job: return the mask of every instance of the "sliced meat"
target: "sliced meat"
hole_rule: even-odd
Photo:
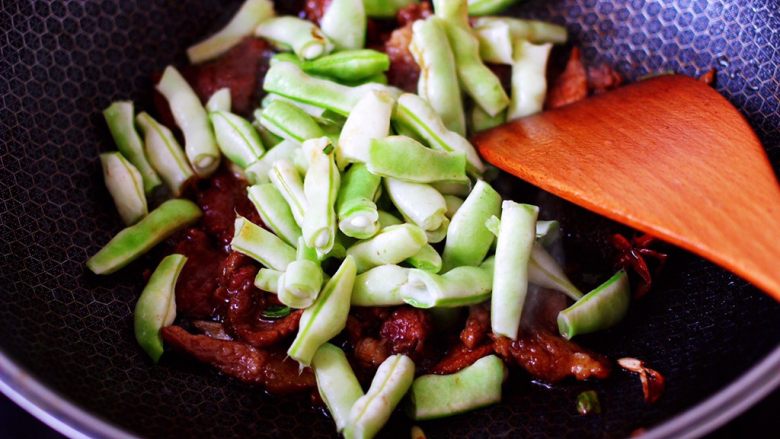
[[[502,336],[494,337],[494,351],[507,362],[521,366],[531,375],[536,378],[551,383],[556,383],[568,377],[573,377],[579,380],[594,378],[602,379],[607,377],[611,371],[610,364],[606,357],[589,351],[576,344],[544,330],[523,330],[516,341]]]
[[[473,349],[487,339],[487,335],[491,328],[490,319],[490,313],[488,308],[483,305],[470,306],[469,313],[464,329],[460,332],[460,340],[467,349]]]
[[[433,11],[430,3],[424,0],[423,2],[410,4],[400,9],[395,16],[399,27],[402,27],[412,23],[418,20],[427,18],[433,14]]]
[[[193,326],[200,331],[205,335],[209,337],[221,340],[226,340],[230,341],[232,338],[225,330],[223,324],[215,321],[196,320],[192,322]]]
[[[457,345],[450,350],[444,358],[431,368],[430,372],[436,374],[450,374],[455,373],[466,367],[468,367],[479,359],[494,352],[492,344],[484,344],[484,345],[471,349],[463,345]]]
[[[376,369],[390,354],[387,341],[378,339],[371,337],[364,337],[357,341],[355,345],[353,354],[359,365],[366,369]]]
[[[618,87],[623,84],[624,80],[621,74],[605,63],[598,66],[590,66],[587,68],[588,88],[594,93],[598,94]]]
[[[202,223],[206,232],[217,237],[222,246],[227,246],[233,237],[235,219],[237,214],[245,217],[254,223],[262,225],[259,215],[249,200],[246,193],[247,183],[233,174],[224,165],[209,179],[200,183],[196,197],[198,203],[203,211]]]
[[[246,383],[264,386],[270,392],[279,394],[296,392],[312,388],[316,383],[311,370],[306,368],[299,373],[298,364],[294,361],[285,358],[284,354],[278,353],[271,353],[257,349],[245,343],[215,339],[204,335],[194,335],[177,326],[170,326],[162,329],[162,336],[165,342],[176,350],[190,355],[202,362],[212,365],[226,375]]]
[[[275,320],[257,320],[252,323],[245,323],[236,325],[232,328],[238,338],[256,347],[267,347],[275,345],[295,334],[298,329],[301,315],[304,310],[296,310],[285,317]]]
[[[384,50],[387,54],[390,60],[390,66],[387,72],[388,81],[390,84],[412,93],[416,92],[418,79],[420,74],[420,69],[409,49],[409,45],[412,40],[412,24],[409,23],[404,26],[393,31],[384,45]]]
[[[181,272],[176,285],[176,302],[178,314],[192,319],[209,319],[217,306],[219,301],[215,299],[215,292],[219,286],[220,265],[226,255],[214,246],[208,236],[203,230],[196,228],[190,228],[185,231],[178,242],[174,247],[173,252],[182,254],[188,258]]]
[[[432,323],[430,315],[427,311],[406,306],[403,306],[396,309],[382,325],[380,335],[382,339],[387,340],[389,349],[392,354],[397,354],[399,353],[408,355],[414,359],[425,350],[425,343],[432,330]]]
[[[548,109],[558,108],[578,101],[587,97],[588,93],[588,79],[586,70],[581,59],[581,55],[579,47],[574,47],[571,51],[568,61],[564,70],[554,81],[547,94],[546,98],[545,107]]]

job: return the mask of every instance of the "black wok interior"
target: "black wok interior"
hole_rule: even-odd
[[[115,275],[100,278],[88,273],[83,263],[122,226],[102,182],[98,152],[114,149],[99,113],[113,99],[130,98],[141,108],[151,108],[152,74],[172,62],[183,62],[183,50],[215,27],[215,21],[228,16],[238,1],[28,1],[4,0],[0,14],[0,299],[0,349],[42,383],[91,412],[129,432],[148,437],[334,437],[332,421],[312,407],[308,397],[275,398],[220,376],[211,370],[168,356],[155,368],[133,341],[132,311],[143,282],[141,273],[150,261],[142,261]],[[617,371],[604,382],[562,384],[549,389],[520,377],[511,381],[504,403],[469,414],[420,424],[430,437],[625,437],[638,428],[650,428],[698,403],[745,372],[780,343],[780,305],[736,277],[690,254],[670,248],[671,260],[654,291],[633,307],[623,324],[601,335],[581,339],[584,344],[615,358],[631,355],[645,360],[667,377],[666,393],[656,405],[645,405],[637,378]],[[716,67],[718,89],[745,114],[762,139],[776,170],[780,167],[780,107],[777,90],[780,73],[780,14],[776,0],[612,0],[552,0],[522,2],[517,14],[565,23],[589,62],[609,62],[630,79],[671,70],[696,76]],[[542,218],[561,218],[567,255],[588,275],[605,266],[607,256],[597,244],[620,226],[513,180],[501,185],[512,197],[542,204]],[[582,417],[575,411],[575,395],[586,389],[598,390],[604,412],[599,416]],[[397,413],[383,433],[384,437],[407,437],[410,422]],[[780,231],[767,229],[767,239],[778,241]]]

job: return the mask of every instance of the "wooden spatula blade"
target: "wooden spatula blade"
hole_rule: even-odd
[[[780,188],[761,144],[745,119],[730,103],[708,86],[688,77],[674,75],[654,78],[567,106],[506,124],[477,136],[474,141],[482,156],[492,164],[558,196],[708,258],[752,282],[780,300]]]

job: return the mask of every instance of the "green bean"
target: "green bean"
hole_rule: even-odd
[[[472,16],[481,16],[485,15],[498,14],[518,2],[518,0],[468,0],[468,14]]]
[[[312,365],[317,383],[318,391],[336,425],[338,433],[342,431],[348,422],[350,410],[356,401],[364,395],[361,387],[343,351],[339,348],[329,343],[325,343],[317,351],[312,360]]]
[[[445,214],[451,221],[453,217],[457,212],[464,202],[463,199],[453,195],[444,195],[445,200],[447,208]]]
[[[388,93],[374,91],[367,93],[358,101],[343,127],[338,143],[336,153],[338,164],[343,168],[347,162],[368,162],[370,146],[372,140],[386,137],[390,130],[390,120],[395,99]]]
[[[493,116],[488,115],[482,108],[477,105],[474,105],[471,110],[470,115],[470,119],[472,131],[476,133],[496,127],[506,122],[506,112],[501,112]]]
[[[393,306],[405,304],[400,294],[400,287],[407,282],[410,269],[396,265],[387,264],[377,266],[357,275],[351,298],[351,304],[354,306]]]
[[[302,312],[298,332],[295,339],[287,352],[288,356],[298,361],[301,366],[309,366],[314,355],[320,346],[337,335],[344,329],[350,306],[350,299],[356,275],[356,266],[353,258],[348,254],[338,270],[323,288],[314,304]]]
[[[504,90],[500,80],[480,59],[479,41],[472,31],[468,21],[468,14],[465,0],[439,0],[434,2],[436,6],[436,15],[441,17],[444,21],[444,26],[455,60],[459,83],[466,93],[482,108],[491,116],[495,116],[506,108],[509,103],[509,98]]]
[[[461,135],[446,128],[442,120],[432,106],[419,96],[407,93],[400,96],[393,114],[393,120],[395,124],[409,131],[426,142],[431,148],[449,152],[463,152],[467,158],[469,172],[473,175],[480,175],[484,170],[484,166],[474,147]]]
[[[323,108],[312,105],[306,104],[272,93],[268,93],[261,103],[262,108],[266,108],[271,105],[275,101],[281,101],[295,106],[302,110],[312,117],[319,121],[323,119],[327,110]],[[262,109],[258,109],[254,112],[256,120],[259,121],[262,114]],[[279,54],[276,56],[283,55],[284,54]]]
[[[413,23],[413,36],[409,49],[421,70],[418,85],[418,95],[427,100],[440,117],[447,128],[461,135],[465,135],[465,119],[454,54],[448,40],[444,22],[437,17],[430,17],[425,20],[419,20]]]
[[[560,334],[566,339],[570,339],[576,335],[595,332],[610,328],[621,321],[628,311],[630,299],[630,287],[627,274],[624,270],[620,270],[608,280],[584,296],[571,306],[558,314],[557,321]]]
[[[477,20],[474,28],[474,32],[479,41],[480,53],[481,58],[486,62],[498,64],[511,65],[513,62],[513,39],[511,29],[507,21],[499,19],[492,20],[485,19],[481,20]]]
[[[396,407],[408,390],[414,380],[415,366],[412,360],[405,355],[397,354],[389,357],[381,363],[374,377],[367,393],[356,401],[350,410],[349,421],[344,431],[345,439],[371,439],[383,427]]]
[[[273,55],[269,61],[269,65],[273,65],[280,62],[289,62],[301,67],[303,66],[305,61],[298,57],[296,54],[288,52],[281,52]]]
[[[535,285],[560,291],[576,301],[583,296],[577,287],[572,284],[554,258],[539,243],[535,243],[532,249],[530,262],[528,266],[528,281]]]
[[[429,244],[427,244],[415,255],[405,260],[405,262],[418,269],[434,274],[439,272],[442,268],[442,259],[438,252]]]
[[[144,134],[145,140],[145,150],[146,156],[153,167],[163,180],[174,195],[179,197],[185,184],[194,174],[180,146],[170,130],[156,121],[146,113],[142,112],[137,115],[136,120],[139,127]]]
[[[142,176],[144,191],[149,194],[156,187],[162,183],[159,177],[147,159],[144,150],[143,144],[134,124],[134,104],[130,101],[115,101],[103,111],[103,115],[116,145],[118,150],[135,166]]]
[[[275,294],[278,294],[279,288],[279,280],[284,273],[281,271],[265,268],[261,268],[255,278],[254,284],[258,289]]]
[[[273,1],[268,0],[246,0],[225,27],[205,40],[188,48],[187,53],[190,63],[196,64],[216,58],[237,44],[245,37],[251,34],[258,24],[274,15]]]
[[[502,201],[501,196],[487,183],[479,179],[474,188],[452,219],[449,227],[443,254],[443,271],[459,266],[477,266],[482,262],[489,251],[495,237],[485,226],[485,222],[492,216],[500,214]]]
[[[139,171],[119,152],[101,153],[100,158],[105,184],[113,199],[121,218],[126,225],[134,224],[148,213],[147,201],[144,192],[142,177]]]
[[[272,183],[265,183],[251,186],[247,190],[249,200],[252,202],[259,214],[264,224],[287,243],[293,246],[297,246],[298,240],[302,232],[295,220],[289,206],[282,195]]]
[[[185,153],[196,174],[202,177],[206,177],[212,174],[218,167],[220,160],[220,154],[205,110],[199,98],[187,82],[173,66],[167,66],[156,88],[167,100],[174,118],[182,132],[185,140]]]
[[[394,18],[400,9],[412,4],[417,4],[419,0],[363,0],[365,11],[368,17],[375,18]]]
[[[354,258],[358,272],[363,272],[375,266],[389,264],[397,264],[415,255],[426,245],[427,241],[425,234],[419,227],[411,224],[403,224],[384,228],[379,233],[369,240],[361,241],[347,249],[347,254]]]
[[[500,402],[502,394],[502,385],[508,374],[508,370],[501,359],[494,354],[481,358],[469,366],[456,373],[448,375],[424,375],[415,379],[411,387],[407,412],[413,420],[427,420],[455,415]]]
[[[256,184],[265,183],[270,181],[269,174],[272,167],[275,162],[281,160],[288,160],[292,159],[296,151],[300,149],[300,145],[293,141],[285,140],[270,149],[258,160],[251,164],[244,170],[247,180],[252,184]]]
[[[213,126],[217,143],[220,149],[225,156],[234,163],[243,169],[256,161],[264,154],[265,150],[259,135],[250,122],[243,118],[230,112],[222,111],[215,111],[208,114]]]
[[[441,194],[429,185],[408,182],[391,178],[385,178],[384,182],[386,191],[393,203],[407,220],[419,226],[426,231],[430,231],[438,229],[446,218],[446,202]]]
[[[217,111],[221,111],[230,112],[231,110],[232,100],[229,88],[225,87],[218,90],[211,95],[207,102],[205,107],[207,112],[209,113]]]
[[[509,28],[510,38],[512,42],[519,40],[526,40],[536,44],[551,43],[558,44],[562,44],[566,42],[568,38],[566,28],[562,26],[546,22],[508,17],[481,17],[474,19],[473,24],[476,31],[479,34],[482,28],[500,23],[504,24]]]
[[[552,46],[551,42],[539,46],[524,40],[518,40],[514,45],[514,61],[512,67],[512,93],[510,106],[507,113],[507,119],[512,120],[542,111],[547,89],[546,72],[547,63]]]
[[[334,44],[337,50],[354,49],[360,49],[365,45],[367,21],[365,10],[362,0],[331,0],[320,20],[320,25],[323,32]]]
[[[334,206],[338,195],[340,184],[340,174],[335,164],[333,152],[325,153],[326,148],[332,148],[329,139],[324,138],[307,140],[304,145],[304,150],[308,144],[316,146],[310,159],[310,166],[304,180],[304,195],[307,202],[307,209],[302,226],[303,236],[308,246],[315,248],[318,254],[324,255],[330,252],[334,245],[337,229]]]
[[[267,129],[271,132],[285,139],[294,141],[301,143],[308,139],[322,137],[324,133],[321,127],[317,124],[315,120],[303,110],[290,103],[279,100],[274,100],[265,108],[260,112],[259,122]]]
[[[280,62],[271,66],[266,74],[263,87],[265,91],[277,94],[299,102],[324,108],[345,116],[349,115],[359,100],[367,93],[371,91],[386,91],[394,97],[401,94],[397,88],[376,84],[367,84],[356,87],[348,87],[335,82],[310,76],[304,73],[299,66],[287,62]]]
[[[444,196],[448,195],[452,195],[461,197],[465,197],[469,195],[472,189],[472,185],[470,180],[462,180],[460,181],[445,181],[432,183],[431,186]]]
[[[365,165],[361,163],[354,163],[344,175],[337,199],[336,210],[339,223],[339,230],[347,236],[359,239],[367,239],[375,235],[379,230],[379,217],[374,199],[381,186],[381,178],[369,172]]]
[[[277,145],[285,140],[271,132],[259,123],[259,122],[256,118],[252,123],[258,133],[263,144],[270,149]],[[254,116],[259,116],[262,110],[258,109],[255,112]]]
[[[292,262],[288,265],[286,270],[279,279],[279,284],[278,298],[284,304],[292,308],[306,308],[312,305],[318,295],[323,284],[323,278],[324,274],[320,266],[316,250],[307,246],[302,238],[300,238],[298,244],[296,260]]]
[[[391,214],[387,212],[382,210],[378,210],[378,219],[380,226],[380,230],[387,227],[394,225],[399,225],[404,223],[402,220]]]
[[[172,254],[164,257],[150,277],[135,307],[134,316],[134,329],[136,341],[156,364],[163,353],[163,341],[160,335],[161,328],[171,325],[175,319],[176,315],[175,288],[178,277],[187,260],[185,256],[178,254]]]
[[[553,220],[551,221],[537,221],[536,228],[536,235],[537,241],[544,246],[549,245],[558,239],[560,235],[560,225],[558,221]]]
[[[285,159],[281,159],[274,162],[269,173],[269,178],[271,182],[281,194],[289,206],[295,220],[298,225],[302,227],[304,222],[305,212],[307,206],[303,183],[298,172],[290,161]]]
[[[528,267],[535,236],[535,224],[538,213],[538,207],[525,204],[520,204],[510,201],[504,201],[502,205],[501,222],[497,240],[495,262],[495,271],[493,279],[493,291],[491,303],[491,326],[494,333],[516,339],[528,285]]]
[[[288,264],[296,259],[296,250],[272,233],[255,224],[243,217],[238,216],[235,221],[235,230],[233,238],[230,245],[233,250],[248,256],[264,265],[266,267],[281,271],[285,270]]]
[[[122,230],[113,238],[97,253],[87,261],[86,265],[94,274],[110,274],[122,268],[142,255],[180,229],[197,221],[202,215],[200,208],[189,200],[173,199],[165,202],[151,212],[139,222]]]
[[[428,243],[438,243],[444,240],[447,235],[448,230],[450,222],[449,218],[445,215],[441,222],[440,226],[433,230],[427,230],[425,231]]]
[[[358,81],[367,79],[389,70],[390,62],[388,55],[384,53],[369,49],[362,49],[360,50],[349,50],[337,52],[311,61],[303,62],[301,66],[304,72],[315,75],[327,77],[342,81]]]
[[[494,259],[490,258],[479,267],[463,266],[457,267],[441,275],[431,273],[417,269],[411,270],[408,275],[408,281],[400,289],[401,297],[407,304],[419,308],[446,307],[458,307],[480,303],[490,298],[493,279]]]
[[[582,415],[595,414],[601,414],[601,408],[597,393],[593,390],[588,390],[580,393],[577,397],[577,409],[578,413]]]
[[[368,84],[372,84],[387,85],[389,82],[387,75],[384,73],[378,73],[362,79],[352,81],[346,80],[340,80],[341,83],[348,86],[355,87]]]
[[[313,59],[331,52],[334,48],[333,44],[321,30],[312,22],[291,16],[282,16],[265,20],[258,25],[255,30],[255,36],[264,38],[272,42],[279,50],[291,50],[300,58],[304,60]]]
[[[423,183],[430,183],[438,181],[462,181],[468,178],[465,173],[466,165],[466,159],[464,153],[452,153],[430,149],[410,138],[403,136],[390,136],[379,139],[373,139],[370,144],[367,164],[370,172],[385,177],[390,177],[408,182]],[[410,166],[411,162],[415,166]]]

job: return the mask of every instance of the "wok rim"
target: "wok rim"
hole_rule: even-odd
[[[704,400],[660,424],[653,427],[640,437],[647,439],[676,438],[684,439],[701,437],[740,415],[780,386],[780,374],[776,373],[780,365],[780,343],[769,354],[728,385]],[[139,437],[105,420],[49,388],[15,362],[0,349],[0,391],[15,403],[49,427],[69,438],[110,438],[133,439]]]

